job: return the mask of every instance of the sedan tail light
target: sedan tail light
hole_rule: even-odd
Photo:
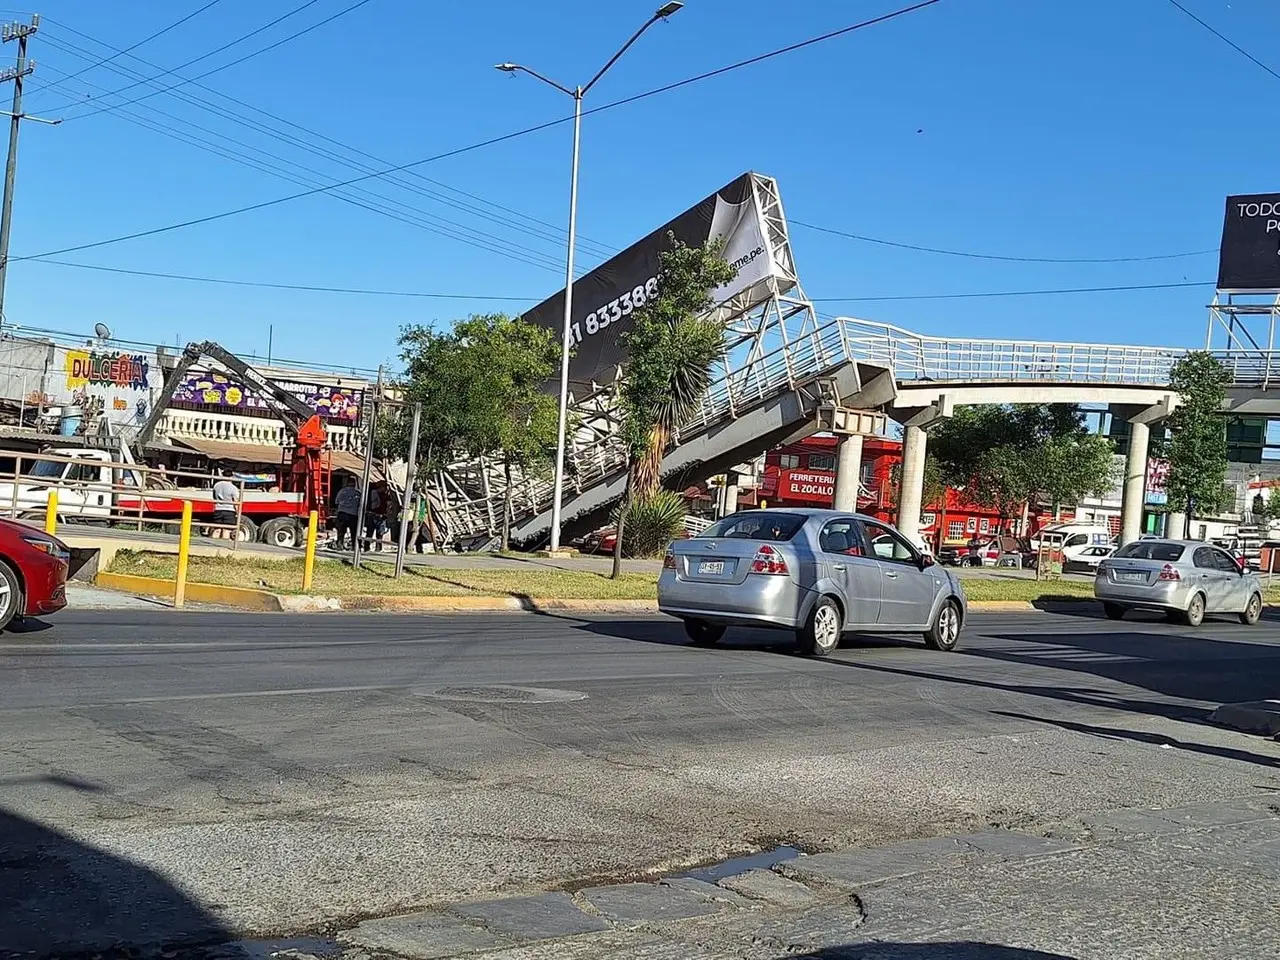
[[[1170,564],[1165,564],[1158,577],[1159,581],[1181,581],[1181,576],[1178,570]]]
[[[672,551],[668,550],[664,555],[663,564],[663,569],[675,570],[677,568],[675,556]]]
[[[780,575],[787,575],[789,571],[785,560],[773,547],[766,545],[761,545],[752,559],[750,571],[755,574]]]

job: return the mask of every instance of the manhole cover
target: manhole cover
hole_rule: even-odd
[[[415,691],[419,695],[435,699],[469,702],[515,704],[531,704],[575,701],[587,698],[587,694],[579,691],[532,687],[523,687],[504,685],[486,685],[482,686],[451,686],[419,691]]]

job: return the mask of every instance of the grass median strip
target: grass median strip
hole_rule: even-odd
[[[366,558],[361,570],[333,560],[316,562],[313,594],[338,597],[374,595],[458,597],[475,596],[567,600],[655,599],[656,576],[648,574],[626,574],[616,581],[596,572],[549,569],[519,570],[468,569],[407,565],[402,578],[394,579],[392,565]],[[188,573],[189,582],[259,589],[282,594],[301,593],[303,560],[280,561],[191,556]],[[110,572],[172,580],[176,572],[176,556],[171,554],[120,551],[109,567]]]

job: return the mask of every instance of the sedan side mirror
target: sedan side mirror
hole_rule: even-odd
[[[936,561],[932,555],[928,554],[921,554],[919,558],[919,566],[922,571],[935,565]]]

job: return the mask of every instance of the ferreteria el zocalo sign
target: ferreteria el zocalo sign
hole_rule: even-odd
[[[1228,291],[1280,291],[1280,193],[1231,196],[1227,198],[1220,254],[1218,289]]]

